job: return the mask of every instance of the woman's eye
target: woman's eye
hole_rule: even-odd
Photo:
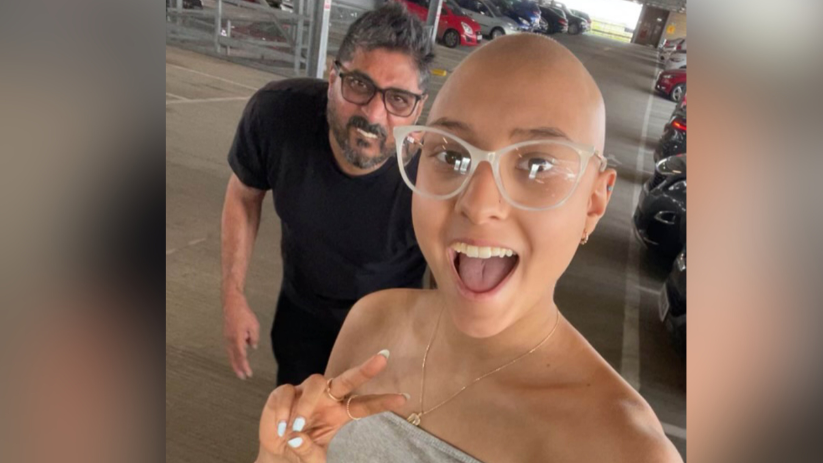
[[[453,166],[454,170],[463,173],[467,171],[470,164],[470,158],[458,152],[446,150],[439,150],[435,156],[440,161],[450,166]]]
[[[553,175],[562,174],[562,168],[556,159],[550,156],[534,157],[522,158],[515,168],[522,171],[528,172],[529,181],[539,177],[543,177],[547,175]]]

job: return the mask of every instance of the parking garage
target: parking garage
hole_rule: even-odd
[[[167,462],[253,461],[256,455],[260,408],[275,385],[277,367],[266,335],[249,358],[255,376],[243,382],[237,379],[229,366],[223,341],[220,296],[221,214],[230,168],[225,160],[248,98],[269,82],[304,76],[325,78],[348,25],[376,4],[352,0],[315,2],[178,1],[167,2],[166,100],[167,415]],[[610,206],[587,245],[580,248],[556,290],[555,299],[564,316],[652,407],[670,440],[686,460],[686,365],[678,330],[685,336],[685,291],[681,301],[672,295],[681,276],[685,287],[685,104],[656,88],[664,66],[662,45],[686,36],[686,0],[633,3],[638,15],[634,24],[620,24],[594,10],[584,12],[592,19],[586,31],[574,34],[559,32],[549,35],[570,50],[588,69],[602,92],[606,109],[605,157],[618,174]],[[265,333],[272,324],[282,277],[281,225],[267,198],[246,283],[246,295]],[[448,28],[439,26],[444,5],[452,16],[469,7],[444,1],[425,15],[436,46],[429,98],[419,120],[424,125],[434,97],[465,56],[492,39],[483,35],[481,24],[472,30],[479,43],[448,43]],[[661,142],[682,135],[684,145],[661,154]],[[587,3],[568,0],[565,7],[579,12]],[[519,23],[500,8],[493,9],[502,13],[500,23]],[[651,204],[651,197],[671,202]],[[539,14],[535,24],[549,21]]]

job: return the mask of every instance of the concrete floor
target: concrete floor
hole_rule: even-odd
[[[222,201],[230,170],[225,159],[247,97],[264,84],[283,77],[169,46],[166,55],[167,201],[167,357],[166,460],[173,463],[252,462],[256,455],[259,412],[275,382],[276,369],[268,337],[281,277],[278,220],[268,197],[247,284],[248,298],[261,323],[261,347],[249,357],[255,376],[246,382],[236,379],[228,364],[221,335],[219,244]],[[675,354],[657,317],[656,296],[671,265],[647,253],[632,235],[631,218],[639,186],[653,172],[652,150],[675,104],[650,94],[656,65],[653,50],[591,36],[555,36],[576,54],[593,74],[604,94],[608,116],[606,154],[620,175],[611,205],[590,243],[581,249],[558,288],[557,301],[566,316],[590,341],[594,347],[644,395],[662,420],[671,439],[685,458],[686,396],[685,362]],[[451,70],[471,50],[438,48],[437,67]],[[434,76],[434,92],[440,89],[445,78]]]

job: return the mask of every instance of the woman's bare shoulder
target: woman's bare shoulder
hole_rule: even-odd
[[[599,460],[604,461],[608,458],[615,462],[650,462],[671,463],[682,462],[680,455],[666,435],[658,418],[647,401],[620,377],[604,387],[601,396],[593,399],[600,411],[592,416],[591,428],[600,431],[592,435],[599,437],[600,444],[592,448]]]
[[[409,327],[413,310],[427,291],[410,289],[390,289],[369,294],[358,301],[349,312],[336,341],[327,369],[327,375],[334,376],[359,363],[381,350],[391,347],[392,340],[397,338],[399,332]]]
[[[529,402],[525,408],[533,414],[530,418],[545,432],[531,437],[528,444],[532,449],[531,455],[541,454],[546,459],[578,461],[641,462],[682,463],[680,455],[666,435],[650,404],[571,326],[562,348],[565,355],[540,374],[532,375],[534,383],[520,396]]]
[[[578,393],[570,393],[574,398],[568,402],[565,411],[568,418],[564,423],[563,440],[568,446],[569,456],[580,457],[580,461],[601,461],[642,463],[640,462],[673,463],[682,462],[682,458],[666,435],[658,418],[647,401],[618,374],[615,370],[598,355],[598,360],[590,371],[590,376],[573,388]],[[546,420],[554,419],[545,415]],[[544,449],[548,452],[553,449]]]

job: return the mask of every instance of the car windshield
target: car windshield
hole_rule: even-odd
[[[496,10],[506,13],[511,12],[512,8],[510,3],[505,0],[491,0],[494,2],[494,6],[498,9]]]
[[[456,2],[450,0],[443,3],[447,6],[448,6],[452,13],[458,16],[467,16],[466,14],[460,7]]]
[[[493,15],[498,16],[503,16],[503,14],[499,8],[495,5],[491,3],[484,3],[486,2],[480,4],[484,5],[488,10],[490,10]]]

